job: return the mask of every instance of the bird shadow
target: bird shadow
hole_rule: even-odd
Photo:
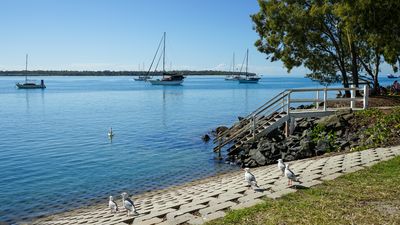
[[[268,190],[265,188],[255,188],[254,191],[257,192],[263,192]]]
[[[295,184],[289,187],[292,188],[299,190],[306,190],[310,188],[305,186],[304,186],[300,184]]]

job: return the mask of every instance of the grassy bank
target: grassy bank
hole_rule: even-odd
[[[226,217],[207,223],[208,225],[227,224],[241,224],[245,225],[254,224],[400,224],[400,156],[389,161],[380,163],[370,168],[365,169],[358,172],[346,175],[307,190],[300,190],[296,193],[293,193],[276,200],[266,199],[266,202],[247,209],[229,212]]]

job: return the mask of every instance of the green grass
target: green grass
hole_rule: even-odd
[[[265,203],[241,210],[231,211],[223,218],[211,221],[206,225],[229,224],[241,224],[245,225],[262,224],[354,224],[400,224],[400,157],[393,158],[395,159],[380,163],[372,167],[350,174],[345,175],[334,180],[325,182],[322,184],[306,190],[300,190],[285,196],[277,200],[265,199]]]

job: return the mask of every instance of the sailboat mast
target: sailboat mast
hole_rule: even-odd
[[[246,59],[246,78],[248,75],[248,51],[249,51],[247,48]]]
[[[28,59],[28,54],[26,54],[26,62],[25,75],[25,83],[27,83],[27,77],[28,71],[27,73]]]
[[[166,32],[164,32],[164,39],[163,54],[163,75],[164,77],[165,69],[165,45],[166,39],[165,41],[166,37]]]
[[[232,67],[233,71],[233,75],[232,73],[233,77],[235,73],[235,53],[233,53],[233,69]]]

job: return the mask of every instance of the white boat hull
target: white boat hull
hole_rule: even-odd
[[[151,78],[148,77],[144,77],[140,76],[138,77],[133,79],[136,81],[147,81]]]
[[[174,80],[170,81],[158,80],[149,80],[149,82],[153,85],[181,85],[183,82],[183,80]]]

